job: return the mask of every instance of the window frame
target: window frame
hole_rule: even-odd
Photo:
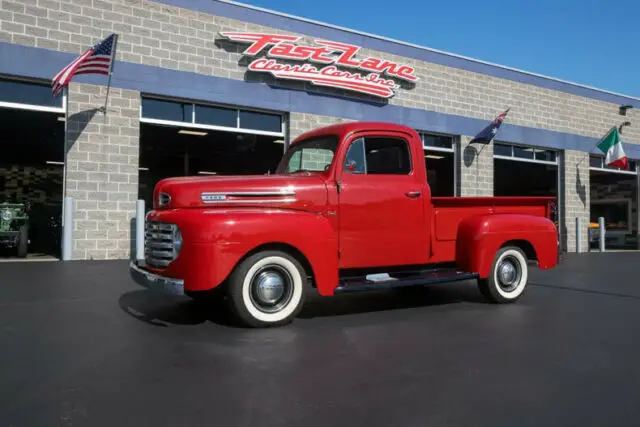
[[[150,94],[141,94],[141,99],[139,111],[140,122],[145,123],[176,127],[180,127],[188,129],[197,129],[229,132],[250,134],[279,137],[285,138],[286,132],[286,113],[274,111],[230,105],[202,102],[196,102],[192,100],[188,100],[164,97]],[[143,102],[146,100],[168,102],[179,104],[186,104],[191,106],[191,116],[190,121],[185,121],[158,119],[143,116]],[[240,127],[240,117],[242,112],[251,112],[267,114],[280,117],[280,131],[278,132],[259,130]],[[217,125],[206,124],[197,122],[196,107],[208,107],[234,110],[236,118],[234,127]]]
[[[342,165],[342,172],[345,172],[351,175],[367,175],[367,166],[366,157],[365,142],[364,137],[358,137],[350,142],[345,154]],[[364,166],[364,172],[351,172],[346,168],[346,164],[347,158],[352,147],[360,141],[362,141],[361,152],[363,160]]]
[[[354,176],[382,175],[383,176],[412,176],[415,169],[413,155],[409,142],[406,137],[400,135],[392,134],[371,133],[357,136],[350,140],[346,149],[342,163],[341,169],[341,173],[347,173]],[[405,173],[370,173],[369,170],[367,158],[367,138],[375,138],[396,139],[401,140],[404,144],[408,155],[409,165],[409,170]],[[360,140],[363,141],[362,146],[364,161],[364,172],[358,173],[354,173],[346,169],[346,162],[347,156],[352,146]]]
[[[605,166],[604,162],[606,158],[604,155],[596,154],[592,153],[588,153],[589,159],[589,170],[593,170],[603,172],[619,174],[632,175],[638,175],[638,168],[640,164],[636,159],[628,159],[634,163],[635,167],[629,170],[625,170],[617,168],[609,168]],[[600,161],[600,166],[598,167],[590,165],[593,158],[598,158]]]
[[[426,160],[431,156],[445,156],[451,154],[453,163],[453,196],[439,196],[442,197],[455,197],[460,196],[459,179],[459,174],[460,174],[458,162],[460,150],[459,147],[460,137],[457,135],[421,130],[416,130],[420,137],[422,145],[422,151],[424,158],[426,168]],[[451,143],[451,147],[441,147],[425,144],[425,137],[430,136],[445,138],[449,139]],[[427,167],[425,175],[425,179],[428,185],[428,175],[429,171]]]
[[[289,163],[292,157],[298,152],[297,149],[301,146],[311,143],[317,140],[330,138],[334,139],[335,145],[335,150],[333,153],[332,159],[327,169],[322,171],[307,171],[311,173],[327,173],[334,165],[340,149],[340,136],[336,134],[328,134],[324,135],[318,135],[299,141],[295,144],[289,144],[276,169],[276,173],[285,175],[293,173],[287,171]],[[306,147],[301,147],[301,164],[302,162],[302,151]]]
[[[67,88],[65,87],[60,98],[61,102],[60,106],[42,105],[40,104],[4,101],[0,99],[0,108],[2,108],[46,112],[66,114],[67,104]],[[51,90],[50,86],[39,80],[25,78],[21,78],[10,76],[0,75],[0,80],[5,81],[10,83],[41,86],[43,90]]]
[[[559,166],[559,157],[560,151],[555,149],[528,145],[517,144],[499,141],[495,141],[493,145],[494,147],[494,151],[493,158],[498,159],[531,163],[553,165]],[[532,150],[532,154],[534,158],[530,159],[518,157],[514,155],[515,148],[518,148],[528,150]],[[555,160],[553,161],[536,159],[535,156],[537,152],[546,152],[549,151],[555,153]],[[510,148],[510,155],[495,154],[495,146],[498,145]]]

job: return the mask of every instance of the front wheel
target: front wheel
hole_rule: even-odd
[[[285,252],[277,251],[264,251],[252,255],[241,262],[228,279],[228,301],[232,310],[245,325],[252,327],[259,327],[278,326],[290,323],[301,310],[305,299],[305,292],[307,281],[307,275],[301,264],[293,257]]]
[[[522,250],[517,247],[511,246],[500,248],[496,254],[488,278],[484,279],[478,279],[479,288],[484,297],[491,302],[496,303],[506,303],[515,302],[520,296],[526,287],[528,279],[528,265],[526,256]]]

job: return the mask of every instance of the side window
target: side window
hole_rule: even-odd
[[[344,170],[349,173],[356,174],[362,174],[366,173],[366,172],[364,142],[365,141],[361,138],[352,142],[347,153],[345,157]]]
[[[409,174],[411,171],[411,161],[408,143],[405,139],[389,137],[366,137],[365,143],[366,163],[366,174]]]

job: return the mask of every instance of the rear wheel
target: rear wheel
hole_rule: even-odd
[[[514,246],[506,246],[497,251],[488,278],[484,279],[478,279],[479,288],[484,297],[491,302],[496,303],[506,303],[515,302],[521,295],[526,287],[528,279],[528,265],[526,256],[522,250]]]
[[[24,225],[20,227],[20,232],[17,247],[17,255],[19,258],[23,258],[27,257],[28,253],[28,245],[29,241],[28,236],[28,225]]]
[[[307,276],[303,266],[292,256],[282,251],[265,251],[254,254],[242,261],[230,276],[228,282],[228,300],[230,307],[234,313],[243,324],[253,327],[263,327],[284,325],[292,321],[302,308],[305,298],[305,292],[307,285]]]

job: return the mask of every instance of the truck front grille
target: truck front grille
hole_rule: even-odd
[[[174,238],[178,227],[174,224],[164,223],[151,221],[147,221],[145,235],[145,261],[147,265],[157,268],[165,268],[176,258],[177,254]]]

